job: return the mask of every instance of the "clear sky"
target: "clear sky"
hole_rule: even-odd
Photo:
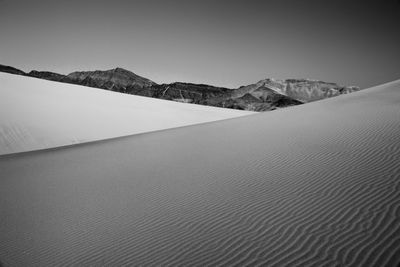
[[[123,67],[158,83],[178,81],[205,83],[232,88],[256,82],[265,78],[308,78],[340,83],[344,85],[358,85],[363,88],[400,78],[400,0],[359,1],[343,0],[328,1],[320,0],[265,0],[261,1],[251,0],[142,0],[95,0],[64,0],[0,0],[0,64],[10,65],[28,71],[33,69],[53,71],[65,74],[77,70],[111,69],[117,67]]]

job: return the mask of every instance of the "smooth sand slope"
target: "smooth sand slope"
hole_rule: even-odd
[[[0,73],[0,155],[11,153],[41,149],[73,144],[109,138],[146,132],[207,122],[251,114],[251,112],[193,105],[123,94],[75,85],[60,83],[4,73]]]
[[[301,106],[234,119],[52,150],[0,157],[0,260],[6,266],[56,266],[60,265],[93,266],[395,266],[400,262],[400,81],[367,90]]]

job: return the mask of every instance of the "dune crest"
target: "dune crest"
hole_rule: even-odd
[[[75,85],[54,82],[4,73],[0,73],[0,155],[55,147],[110,138],[207,122],[251,114],[251,112],[184,104],[151,98],[122,94]]]

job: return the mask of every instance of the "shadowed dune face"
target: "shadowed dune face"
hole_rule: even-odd
[[[400,226],[399,222],[400,200],[400,81],[352,94],[282,110],[213,123],[140,135],[61,149],[0,157],[0,164],[0,259],[5,265],[38,266],[73,265],[216,266],[396,266],[400,261]]]
[[[0,73],[0,155],[73,144],[146,132],[207,122],[251,114],[251,112],[232,110],[194,105],[189,105],[161,100],[130,95],[126,95],[75,85],[53,82],[15,75]]]

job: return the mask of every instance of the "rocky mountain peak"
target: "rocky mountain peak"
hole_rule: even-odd
[[[117,67],[113,69],[103,71],[99,70],[93,71],[83,71],[73,72],[67,75],[73,82],[93,87],[96,87],[113,90],[122,91],[131,86],[143,88],[144,87],[149,87],[157,83],[150,80],[140,76],[132,72],[122,68]]]

